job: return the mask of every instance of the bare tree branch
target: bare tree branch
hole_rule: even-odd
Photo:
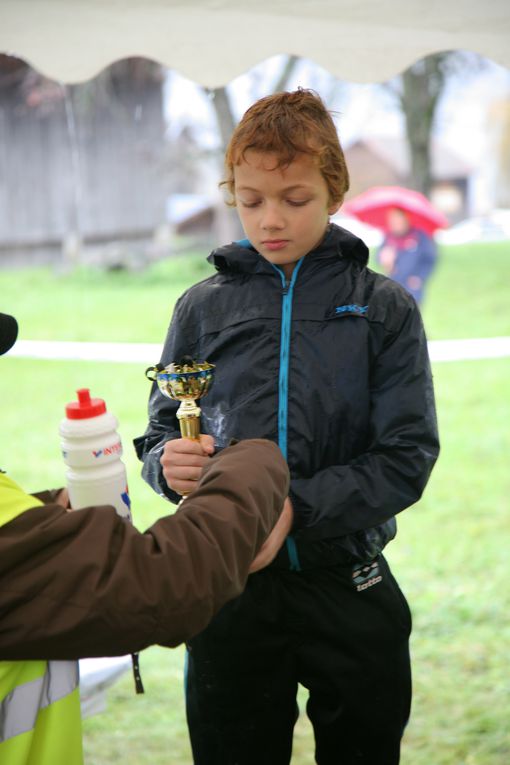
[[[291,55],[287,57],[286,62],[275,83],[272,92],[275,93],[285,91],[292,76],[300,60],[299,56]]]

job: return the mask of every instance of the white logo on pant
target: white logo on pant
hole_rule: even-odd
[[[372,563],[362,566],[354,566],[352,573],[353,582],[358,592],[363,591],[377,584],[382,581],[382,577],[379,573],[379,567],[377,561],[373,561]]]

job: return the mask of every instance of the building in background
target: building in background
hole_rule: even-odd
[[[165,150],[161,66],[142,59],[130,59],[115,63],[88,82],[66,87],[42,76],[18,59],[2,55],[0,61],[0,262],[50,260],[63,256],[72,261],[79,258],[82,247],[103,248],[114,266],[119,254],[119,243],[124,242],[131,252],[142,249],[165,219],[166,188],[161,163]]]
[[[409,155],[404,138],[397,136],[372,136],[354,141],[345,148],[345,155],[350,174],[351,184],[346,199],[351,198],[374,186],[411,186]],[[469,198],[468,189],[473,168],[460,158],[447,146],[437,138],[432,141],[432,169],[433,183],[430,196],[434,205],[446,215],[451,223],[459,221],[469,215]]]
[[[0,265],[45,262],[97,264],[107,268],[142,267],[156,258],[189,249],[205,252],[211,247],[242,236],[235,212],[225,206],[218,186],[222,171],[221,135],[210,92],[174,72],[146,59],[134,58],[116,62],[87,82],[66,86],[46,78],[17,58],[0,54]],[[510,207],[510,73],[489,61],[477,77],[459,74],[445,91],[432,142],[432,201],[453,223],[475,215],[484,215],[496,207]],[[386,84],[361,85],[341,82],[310,60],[302,59],[293,71],[287,88],[310,87],[321,93],[335,117],[351,174],[351,197],[374,185],[410,185],[408,148],[401,113]],[[283,56],[270,58],[231,82],[227,89],[237,119],[248,105],[273,88],[286,64]]]

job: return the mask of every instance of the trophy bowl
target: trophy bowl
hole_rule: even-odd
[[[212,384],[214,371],[214,366],[205,361],[197,362],[189,357],[185,357],[178,363],[172,363],[166,367],[160,364],[148,368],[145,373],[148,379],[156,382],[161,392],[168,397],[175,400],[183,401],[187,399],[196,400],[206,395]]]
[[[191,357],[186,356],[178,363],[173,363],[167,366],[159,364],[148,368],[145,373],[146,377],[153,382],[157,383],[159,390],[167,397],[181,402],[176,415],[179,422],[182,437],[194,440],[199,440],[200,434],[200,409],[194,401],[205,396],[213,383],[214,366],[205,361],[201,362],[194,361]]]

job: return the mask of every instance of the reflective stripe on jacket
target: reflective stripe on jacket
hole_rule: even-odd
[[[81,728],[78,664],[74,661],[41,661],[0,662],[0,762],[10,765],[56,765],[61,762],[67,765],[79,765],[83,762]],[[42,503],[26,493],[4,474],[0,474],[0,527],[25,511]]]

